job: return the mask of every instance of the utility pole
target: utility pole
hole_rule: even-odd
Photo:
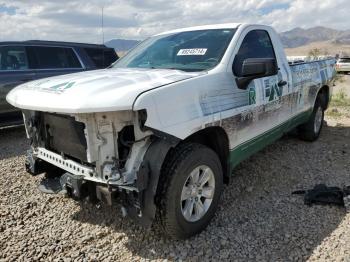
[[[101,19],[101,24],[102,38],[102,44],[104,44],[104,8],[102,5],[101,12],[102,10]]]

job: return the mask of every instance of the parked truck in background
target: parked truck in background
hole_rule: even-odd
[[[335,59],[289,64],[277,33],[269,26],[246,24],[223,24],[180,29],[159,34],[144,41],[107,69],[44,79],[21,85],[10,92],[6,100],[23,111],[27,135],[31,142],[26,164],[29,173],[38,174],[54,166],[63,172],[52,174],[59,177],[66,194],[76,199],[86,198],[111,204],[115,201],[120,201],[129,216],[144,225],[150,225],[157,214],[160,225],[168,235],[177,238],[187,238],[203,230],[211,220],[219,204],[222,191],[236,165],[292,129],[297,128],[300,138],[307,141],[314,141],[319,137],[323,123],[324,113],[330,100],[335,69]]]
[[[338,73],[343,73],[348,74],[350,71],[350,57],[348,56],[341,56],[337,61],[336,65],[336,69]]]
[[[0,127],[16,124],[23,123],[21,112],[6,102],[6,94],[16,86],[37,79],[89,70],[106,68],[118,59],[118,57],[114,50],[103,45],[88,44],[65,42],[48,41],[30,40],[32,41],[14,42],[0,42]]]

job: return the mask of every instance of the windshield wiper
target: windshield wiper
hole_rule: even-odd
[[[185,70],[173,67],[155,67],[153,66],[148,69],[161,69],[174,70],[185,71]]]

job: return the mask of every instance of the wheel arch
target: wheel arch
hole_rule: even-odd
[[[222,166],[224,181],[224,183],[228,184],[230,174],[229,173],[228,159],[229,157],[229,140],[226,131],[222,127],[218,126],[214,126],[212,127],[208,127],[197,132],[191,135],[184,140],[183,143],[190,142],[201,144],[210,148],[217,154],[220,160]]]
[[[317,96],[320,95],[322,95],[324,98],[323,108],[325,111],[328,107],[330,100],[330,89],[328,85],[323,85],[318,92]]]
[[[154,137],[154,140],[147,151],[142,164],[146,166],[149,173],[147,187],[143,193],[142,200],[142,206],[143,218],[140,224],[150,225],[155,216],[157,206],[159,206],[160,197],[162,190],[162,185],[166,178],[162,176],[162,171],[165,167],[169,158],[171,157],[175,149],[180,145],[184,143],[196,143],[201,144],[210,148],[216,153],[218,154],[222,167],[223,173],[223,182],[227,184],[229,180],[229,167],[228,163],[229,151],[229,142],[228,137],[225,131],[222,127],[217,126],[213,127],[209,127],[196,132],[183,140],[177,139],[171,136],[162,136],[158,135]]]

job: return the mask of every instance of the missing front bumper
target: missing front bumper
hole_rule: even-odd
[[[100,201],[109,205],[112,205],[112,200],[115,195],[116,190],[109,190],[107,186],[99,185],[90,181],[85,180],[83,176],[79,176],[71,174],[67,172],[59,177],[46,177],[39,183],[38,189],[42,192],[48,194],[64,194],[69,197],[77,201],[87,199],[91,202],[96,203]]]
[[[36,158],[43,160],[74,175],[81,176],[88,180],[93,180],[94,182],[97,178],[96,179],[96,174],[93,168],[82,165],[72,160],[68,159],[65,158],[58,154],[48,150],[44,148],[38,147],[34,153],[33,152],[33,157]]]
[[[96,201],[95,203],[101,201],[110,204],[114,202],[120,202],[124,210],[123,214],[126,214],[133,219],[142,225],[147,227],[151,225],[156,213],[156,206],[155,199],[157,190],[158,180],[161,171],[159,163],[163,163],[166,154],[173,145],[170,143],[165,143],[164,140],[157,140],[151,144],[144,156],[142,154],[143,159],[138,168],[131,170],[137,173],[133,176],[129,176],[138,178],[130,183],[128,179],[126,182],[123,178],[131,174],[120,172],[120,179],[112,181],[104,179],[94,168],[80,164],[74,161],[44,148],[38,147],[33,150],[30,156],[33,166],[40,162],[59,167],[69,173],[69,177],[78,180],[72,182],[66,183],[71,192],[67,195],[75,199],[80,200],[87,196],[88,200]],[[141,154],[136,154],[135,159]],[[91,176],[88,171],[93,172]],[[85,194],[87,188],[88,195]]]

